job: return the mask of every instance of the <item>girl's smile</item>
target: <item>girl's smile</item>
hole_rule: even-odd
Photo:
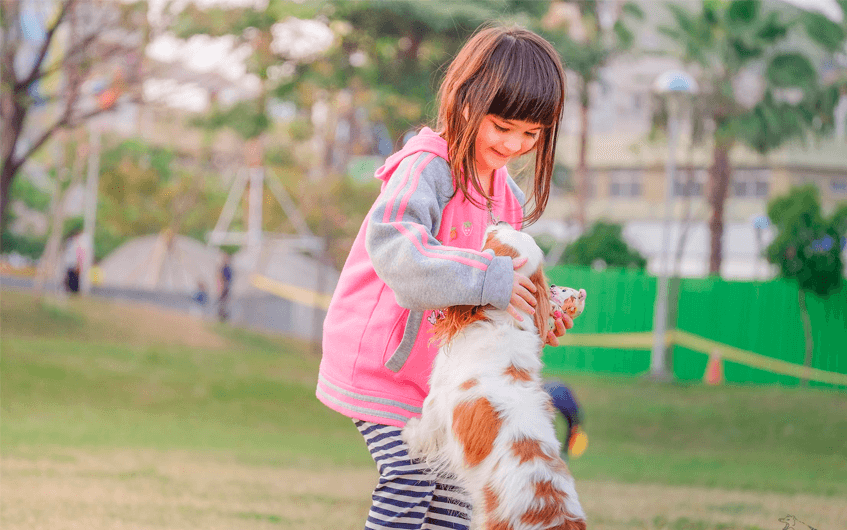
[[[481,121],[475,144],[475,153],[476,171],[480,178],[488,182],[495,170],[499,169],[512,159],[528,152],[534,148],[542,128],[541,124],[520,120],[508,120],[492,114],[488,114]]]

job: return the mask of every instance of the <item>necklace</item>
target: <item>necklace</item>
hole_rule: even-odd
[[[487,209],[489,217],[489,225],[494,225],[498,224],[500,220],[499,216],[495,216],[493,213],[493,209],[492,204],[490,199],[488,200],[487,201]]]

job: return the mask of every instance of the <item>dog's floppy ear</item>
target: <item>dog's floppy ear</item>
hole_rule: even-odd
[[[444,318],[437,321],[433,326],[431,331],[434,335],[430,342],[436,341],[440,344],[444,344],[448,342],[463,328],[475,322],[488,319],[482,306],[460,305],[449,307],[443,310]]]
[[[541,266],[534,272],[530,278],[536,288],[535,296],[538,303],[535,308],[534,321],[543,345],[547,341],[548,323],[549,319],[552,315],[552,306],[550,300],[550,292],[548,283],[544,274],[543,270]]]
[[[483,251],[488,250],[492,250],[498,256],[507,256],[513,258],[518,258],[520,255],[518,251],[511,246],[504,243],[497,238],[497,232],[495,231],[488,234],[487,238],[483,246]]]

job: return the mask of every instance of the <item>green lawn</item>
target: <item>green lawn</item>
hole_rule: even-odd
[[[197,322],[186,316],[130,307],[98,300],[72,299],[65,304],[41,303],[23,292],[0,292],[0,401],[2,424],[1,450],[4,455],[48,455],[68,449],[172,450],[221,455],[251,464],[311,468],[372,466],[372,462],[350,420],[323,407],[314,396],[318,360],[308,345],[215,324]],[[590,442],[586,454],[570,463],[577,480],[715,487],[725,489],[847,497],[847,394],[832,391],[771,387],[715,387],[658,384],[639,379],[559,374],[575,391],[584,408]]]

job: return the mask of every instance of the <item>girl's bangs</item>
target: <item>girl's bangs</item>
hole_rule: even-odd
[[[488,109],[488,114],[493,114],[508,120],[519,120],[551,126],[559,120],[561,116],[563,87],[555,65],[551,64],[546,54],[533,43],[507,37],[502,39],[490,57],[495,75],[493,83],[496,88],[496,93]]]

